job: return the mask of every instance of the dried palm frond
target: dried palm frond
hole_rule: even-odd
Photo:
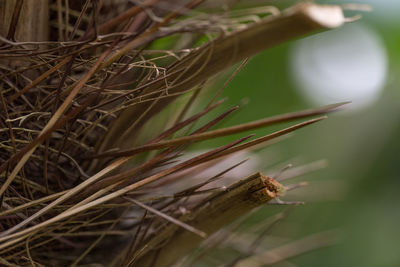
[[[215,102],[215,97],[205,105],[198,100],[214,93],[207,90],[211,77],[241,61],[238,72],[252,55],[286,41],[323,30],[341,26],[346,20],[339,6],[323,6],[305,2],[281,11],[273,7],[238,9],[222,9],[199,1],[74,1],[25,1],[17,0],[0,2],[0,83],[1,89],[0,150],[1,207],[0,216],[0,260],[3,265],[61,266],[94,263],[106,266],[166,266],[184,258],[202,240],[261,205],[282,195],[286,188],[273,179],[257,173],[225,187],[213,187],[214,182],[236,166],[234,161],[232,167],[195,185],[190,179],[193,173],[208,169],[231,154],[268,144],[293,131],[326,118],[324,114],[337,109],[341,104],[290,113],[221,129],[209,130],[238,108],[230,109],[194,130],[200,119],[218,108],[222,101]],[[251,135],[187,159],[181,157],[189,145],[196,142],[299,119],[307,120],[250,141]],[[248,261],[263,261],[262,255]],[[171,106],[178,101],[185,104]],[[195,104],[198,111],[192,111]],[[246,259],[236,261],[242,264]]]

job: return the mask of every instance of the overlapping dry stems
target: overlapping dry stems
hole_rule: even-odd
[[[200,112],[186,118],[198,96],[206,94],[207,81],[217,73],[243,60],[242,67],[252,55],[291,39],[322,30],[341,26],[345,21],[340,7],[302,3],[283,11],[270,7],[255,9],[223,11],[203,5],[203,1],[145,1],[141,4],[131,1],[116,4],[112,1],[41,1],[35,9],[42,10],[40,19],[50,18],[36,27],[40,39],[32,38],[33,30],[25,35],[27,18],[21,19],[21,13],[29,17],[32,1],[3,1],[0,21],[12,21],[0,29],[0,86],[1,91],[0,148],[1,209],[0,214],[0,263],[9,266],[31,264],[53,266],[72,264],[105,262],[98,251],[110,248],[110,258],[106,260],[115,265],[130,264],[138,260],[151,264],[157,258],[152,249],[173,235],[171,251],[156,252],[161,261],[170,254],[174,256],[164,262],[171,263],[186,254],[177,248],[193,239],[193,233],[177,230],[180,221],[184,228],[211,234],[253,208],[246,199],[249,193],[247,189],[236,191],[236,184],[222,194],[199,198],[211,191],[199,192],[200,187],[187,191],[184,197],[178,195],[160,198],[153,203],[143,203],[137,199],[158,199],[144,190],[148,185],[173,174],[180,178],[179,173],[194,166],[201,168],[229,154],[261,144],[325,118],[309,118],[333,111],[342,104],[285,114],[223,129],[209,130],[238,107],[230,109],[192,132],[193,124],[219,106],[213,99]],[[311,119],[247,142],[248,136],[185,161],[179,161],[179,156],[191,143],[304,118]],[[160,132],[147,132],[143,126],[153,122],[154,117],[161,116],[171,102],[188,93],[193,96],[185,107],[176,109],[175,123]],[[214,212],[217,220],[219,211],[203,204],[212,203],[221,197],[223,206],[232,201],[240,208],[224,210],[228,215],[221,217],[222,222],[210,230],[203,227],[207,220],[207,213]],[[178,206],[190,209],[194,201],[198,205],[193,210],[194,217],[180,216]],[[260,187],[250,193],[263,192],[257,205],[264,203],[278,195],[265,194]],[[148,213],[156,214],[173,223],[163,230],[161,221]],[[135,215],[127,227],[124,216],[133,210]],[[139,134],[146,135],[148,141],[142,143]],[[157,155],[146,152],[162,149]],[[112,249],[116,239],[121,245]],[[172,47],[166,40],[173,39]],[[245,180],[252,183],[254,176]],[[268,178],[269,184],[278,185]]]

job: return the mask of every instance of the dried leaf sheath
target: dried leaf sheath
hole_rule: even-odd
[[[191,211],[187,215],[183,215],[180,220],[210,235],[219,230],[241,216],[249,212],[254,208],[266,203],[282,194],[284,190],[283,186],[274,180],[259,173],[253,175],[230,186],[225,191],[215,193],[208,197],[200,203]],[[139,255],[134,255],[139,259],[135,264],[138,266],[149,266],[156,258],[156,266],[169,266],[199,244],[203,239],[178,227],[171,224],[156,232],[155,236],[143,242],[144,249],[138,251]]]

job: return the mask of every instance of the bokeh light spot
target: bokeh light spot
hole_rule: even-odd
[[[385,83],[387,68],[387,60],[386,51],[382,42],[377,34],[372,30],[360,24],[356,23],[347,25],[342,28],[326,32],[302,39],[295,44],[292,49],[290,59],[291,75],[297,87],[305,98],[311,102],[318,105],[323,105],[337,102],[350,101],[354,103],[351,107],[356,108],[365,107],[378,99]]]

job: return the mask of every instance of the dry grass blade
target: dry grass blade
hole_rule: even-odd
[[[19,236],[27,237],[26,235],[32,232],[69,217],[73,215],[91,208],[121,196],[128,192],[155,181],[165,176],[191,166],[204,159],[236,145],[241,142],[242,142],[251,137],[251,135],[206,153],[179,164],[171,168],[158,173],[126,187],[118,190],[105,196],[83,205],[78,206],[76,209],[67,211],[34,226],[13,234],[13,233],[24,226],[50,209],[78,192],[88,185],[90,180],[93,182],[96,178],[100,177],[114,168],[120,165],[122,160],[123,161],[128,159],[124,158],[109,166],[112,168],[102,170],[99,174],[90,178],[90,179],[79,185],[79,187],[69,191],[47,206],[39,212],[28,218],[21,223],[8,230],[1,233],[0,238],[0,242],[15,238],[18,238],[5,243],[0,244],[0,249],[1,249],[21,240]]]
[[[108,185],[115,184],[116,187],[120,182],[127,178],[144,171],[161,163],[176,147],[171,147],[165,151],[164,151],[152,159],[137,167],[129,170],[104,179],[90,188],[88,188],[84,194],[93,193],[102,188]],[[198,114],[193,116],[182,122],[175,125],[161,134],[157,137],[146,143],[150,144],[155,143],[160,140],[168,136],[178,130],[186,126],[222,103],[224,101],[218,101],[217,103],[207,108]],[[233,111],[237,109],[235,107],[222,114],[215,119],[211,121],[197,130],[192,134],[200,133],[207,130],[228,115]]]
[[[191,123],[197,120],[209,112],[217,107],[224,102],[224,100],[220,100],[222,101],[219,101],[215,104],[207,108],[195,115],[183,121],[176,123],[174,126],[167,130],[157,137],[148,142],[149,143],[156,143],[166,138],[184,127],[188,126]]]
[[[0,233],[0,243],[4,238],[8,239],[11,234],[21,228],[28,224],[32,221],[41,216],[56,206],[62,203],[85,188],[111,171],[115,169],[128,160],[128,158],[123,158],[111,164],[84,182],[80,184],[76,187],[72,189],[65,192],[65,193],[58,197],[54,201],[47,205],[42,209],[20,223],[14,226],[7,230]]]
[[[255,254],[257,249],[261,244],[261,243],[265,238],[266,240],[266,235],[270,233],[273,227],[285,218],[289,209],[286,209],[285,211],[276,215],[272,217],[270,222],[265,226],[265,224],[263,221],[261,228],[262,226],[262,231],[258,235],[248,247],[246,253],[240,256],[233,260],[229,263],[224,265],[223,267],[234,267],[240,261],[250,256]],[[252,227],[255,228],[257,227]]]
[[[239,166],[247,161],[248,160],[244,160],[230,167],[214,176],[206,181],[199,184],[195,185],[180,192],[178,192],[174,194],[174,198],[178,198],[182,197],[189,196],[197,190],[202,187],[214,181],[222,176],[226,173]]]
[[[123,198],[128,200],[128,201],[132,202],[141,207],[144,209],[148,210],[150,212],[155,214],[160,217],[165,219],[170,222],[184,229],[197,235],[202,238],[206,238],[207,234],[206,233],[195,228],[168,215],[159,211],[132,198],[125,197]]]
[[[29,208],[29,207],[38,205],[39,203],[43,203],[57,198],[66,193],[67,192],[60,192],[44,197],[43,198],[32,201],[29,202],[14,208],[2,211],[1,213],[0,211],[0,216],[4,216],[10,214],[15,213],[21,210]]]
[[[33,88],[39,84],[42,81],[47,78],[53,73],[69,62],[71,59],[71,57],[66,57],[66,58],[58,63],[53,67],[41,75],[25,87],[15,94],[11,96],[10,96],[8,100],[11,102],[25,93],[32,88]]]
[[[237,146],[230,149],[228,149],[212,157],[208,158],[208,161],[212,160],[240,151],[242,151],[249,148],[277,138],[284,135],[311,124],[318,122],[327,118],[328,117],[321,117],[319,118],[318,118],[303,122],[289,127],[278,131],[268,135],[258,138]]]
[[[184,144],[188,142],[196,142],[241,132],[268,126],[277,123],[289,121],[301,118],[323,114],[334,111],[338,108],[346,104],[347,102],[327,106],[317,109],[307,110],[299,112],[290,113],[247,123],[203,133],[187,136],[166,141],[161,141],[157,143],[144,145],[143,146],[116,152],[106,152],[91,156],[95,158],[100,157],[113,157],[130,156],[147,151],[169,147]]]
[[[99,26],[99,32],[102,34],[109,32],[111,29],[117,26],[123,22],[133,17],[143,10],[143,8],[145,8],[149,7],[153,5],[158,1],[156,0],[148,0],[143,3],[143,6],[135,6],[127,10],[121,14],[114,18],[106,22]],[[89,32],[88,37],[90,37],[93,33],[93,32]]]
[[[333,245],[338,242],[338,233],[333,231],[324,232],[312,235],[296,241],[291,242],[286,245],[269,250],[264,253],[251,256],[236,263],[236,267],[258,266],[262,266],[271,265],[285,260],[304,253],[320,248]]]

